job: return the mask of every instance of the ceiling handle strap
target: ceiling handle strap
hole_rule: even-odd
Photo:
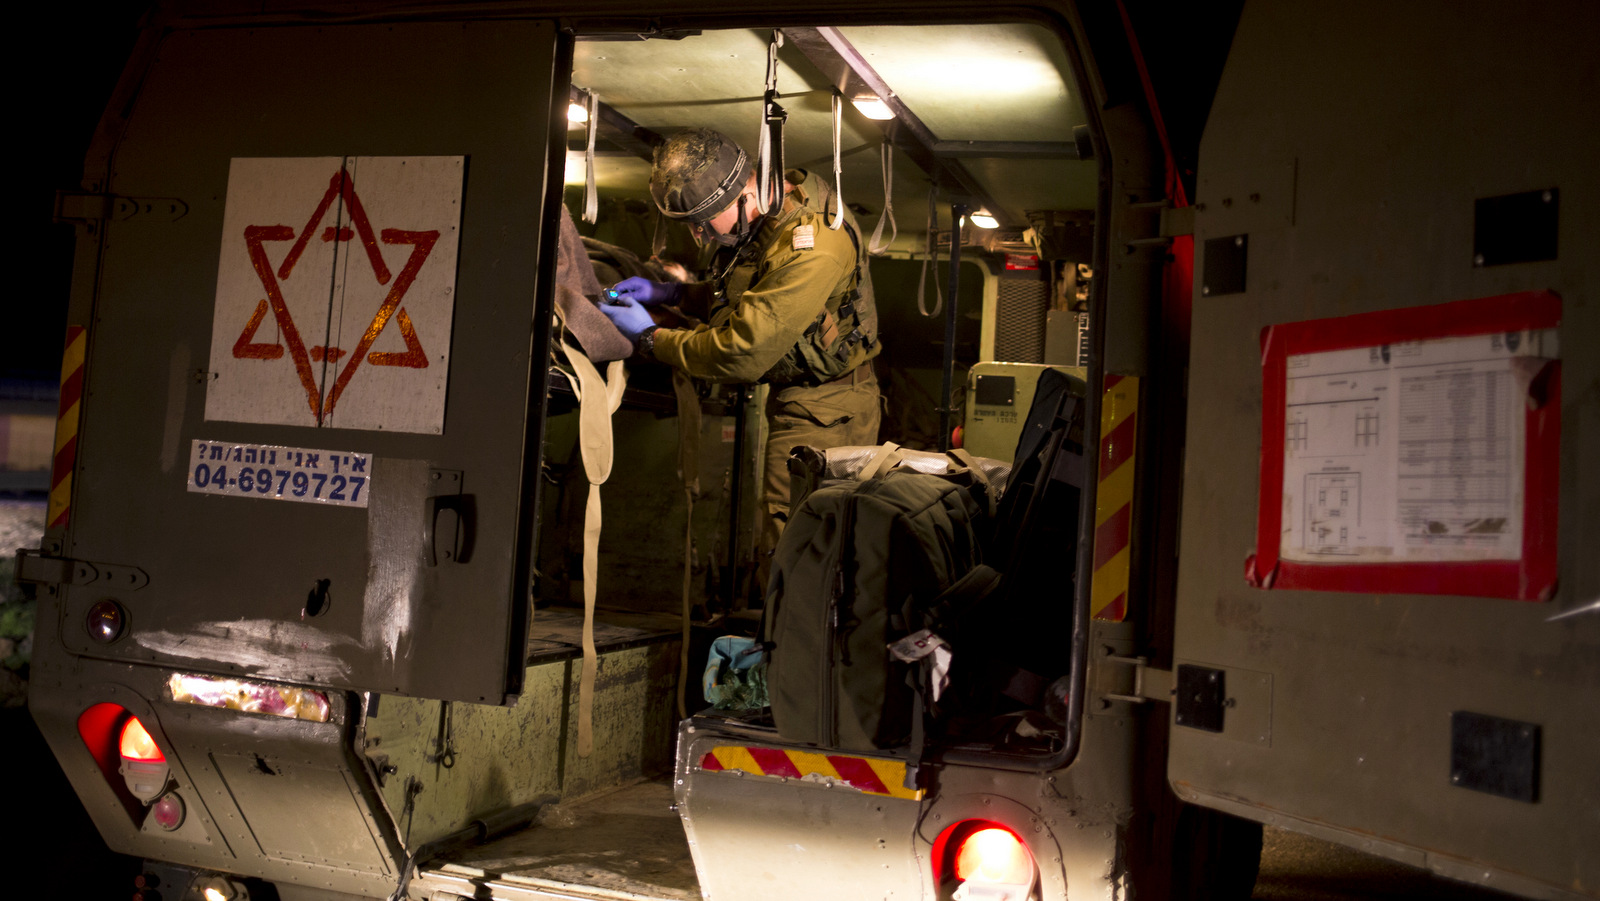
[[[886,251],[896,241],[898,233],[892,205],[893,144],[886,140],[880,146],[880,163],[883,177],[884,191],[884,207],[869,242],[868,253],[875,256]],[[890,224],[891,235],[888,241],[881,241],[885,219]]]
[[[828,226],[831,230],[837,230],[843,225],[845,218],[845,210],[842,198],[842,156],[841,152],[842,110],[843,104],[842,95],[835,89],[831,94],[831,106],[834,196],[835,212],[829,215]]]
[[[928,201],[927,242],[917,292],[917,305],[920,315],[931,318],[939,315],[942,310],[943,296],[938,284],[937,263],[937,244],[935,238],[938,220],[937,211],[937,184],[930,186]],[[931,312],[926,308],[925,291],[928,269],[931,262],[935,265],[934,288],[935,303]]]
[[[784,44],[783,32],[775,29],[769,44],[761,127],[759,133],[757,171],[758,188],[757,209],[763,215],[782,202],[783,166],[783,128],[788,114],[777,102],[778,51]]]
[[[586,181],[583,220],[590,224],[597,223],[598,205],[596,178],[596,140],[598,128],[598,95],[590,90],[587,95],[587,143],[585,159],[586,171]]]

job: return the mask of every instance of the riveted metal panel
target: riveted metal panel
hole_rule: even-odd
[[[1360,2],[1332,7],[1311,3],[1251,3],[1244,10],[1201,146],[1196,243],[1249,232],[1249,274],[1239,293],[1203,297],[1196,278],[1175,657],[1228,671],[1224,730],[1241,719],[1270,725],[1270,739],[1174,728],[1168,774],[1181,798],[1343,841],[1455,876],[1541,897],[1600,894],[1600,769],[1594,766],[1594,736],[1600,728],[1600,614],[1572,613],[1600,596],[1600,481],[1592,461],[1600,450],[1600,358],[1586,350],[1600,337],[1600,259],[1577,249],[1600,244],[1599,218],[1600,184],[1591,156],[1598,134],[1593,100],[1600,81],[1588,40],[1600,27],[1593,4],[1563,3],[1522,10],[1486,4]],[[1263,326],[1541,290],[1561,295],[1559,588],[1547,603],[1373,591],[1362,594],[1249,587],[1244,560],[1256,541],[1259,460],[1262,419],[1261,333]],[[1452,783],[1452,713],[1466,711],[1538,727],[1538,802],[1527,804]],[[1562,199],[1556,258],[1474,266],[1475,212],[1489,198],[1553,188]],[[1234,691],[1239,671],[1269,677],[1270,690]],[[1528,774],[1532,747],[1510,756]],[[1293,203],[1283,197],[1293,171]]]
[[[550,22],[501,20],[178,30],[166,34],[134,100],[112,159],[108,190],[121,195],[182,197],[190,212],[177,221],[107,221],[78,457],[78,501],[68,555],[138,566],[151,576],[143,590],[112,592],[130,611],[130,635],[110,647],[92,646],[81,628],[64,628],[61,638],[76,653],[347,687],[498,703],[517,685],[523,636],[508,634],[527,586],[511,584],[517,568],[520,503],[529,371],[545,364],[530,354],[556,31]],[[293,371],[286,323],[270,315],[255,326],[213,320],[220,258],[234,260],[247,236],[223,230],[233,160],[330,160],[322,187],[346,160],[382,158],[395,173],[426,157],[446,167],[459,192],[459,256],[454,273],[434,281],[454,291],[455,325],[427,334],[423,318],[402,311],[442,298],[407,295],[369,347],[395,377],[408,371],[395,360],[449,369],[441,434],[406,434],[383,428],[322,428],[205,418],[214,332],[234,330],[234,368]],[[195,441],[253,448],[287,447],[370,461],[363,507],[281,502],[270,492],[215,495],[185,490]],[[343,277],[373,279],[372,254],[387,255],[391,297],[416,273],[415,223],[377,220],[340,231],[331,224],[355,201],[320,188],[280,218],[246,224],[304,238],[320,254],[335,246],[353,260]],[[438,471],[460,471],[465,555],[430,562],[422,543],[440,503],[429,479]],[[62,602],[67,623],[108,593],[68,588]],[[265,268],[283,272],[292,241],[265,244]],[[327,336],[320,366],[334,362],[336,323],[303,323]],[[368,347],[348,327],[338,341],[347,355]],[[235,459],[228,476],[245,483]],[[381,203],[365,206],[381,220]]]

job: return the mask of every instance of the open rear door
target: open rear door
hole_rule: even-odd
[[[1535,897],[1600,897],[1600,777],[1595,736],[1600,733],[1600,508],[1594,461],[1600,457],[1598,245],[1593,63],[1589,39],[1600,25],[1593,5],[1459,11],[1451,4],[1247,4],[1201,144],[1196,223],[1196,276],[1169,777],[1182,799],[1351,845],[1452,876]]]
[[[61,640],[77,654],[350,688],[499,704],[520,688],[534,485],[542,415],[548,312],[537,294],[542,209],[546,206],[552,91],[559,37],[552,22],[431,20],[417,12],[400,21],[180,20],[160,38],[140,83],[130,69],[124,120],[108,113],[110,220],[105,220],[78,435],[76,481],[61,554],[88,566],[64,590]],[[83,626],[89,606],[109,598],[127,608],[128,632],[110,644],[97,643]]]

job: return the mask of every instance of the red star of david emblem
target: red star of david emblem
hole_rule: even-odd
[[[274,360],[283,357],[286,345],[308,399],[309,408],[319,425],[332,413],[342,393],[363,362],[378,366],[428,368],[428,358],[401,302],[440,236],[438,230],[416,231],[387,228],[376,234],[356,191],[352,176],[341,166],[299,236],[288,225],[248,226],[243,230],[249,258],[268,296],[259,302],[232,349],[234,358]],[[284,301],[280,284],[286,281],[337,197],[342,200],[354,228],[329,225],[319,234],[323,242],[349,242],[358,236],[378,285],[389,285],[388,293],[326,395],[322,395],[312,369],[312,362],[335,364],[348,353],[338,347],[314,346],[308,350]],[[408,348],[405,352],[388,353],[368,351],[393,317]],[[414,247],[398,276],[391,275],[378,246],[378,242]],[[281,344],[254,343],[254,337],[270,308],[281,332]],[[274,273],[264,243],[295,241],[282,263]]]

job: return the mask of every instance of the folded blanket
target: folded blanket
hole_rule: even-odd
[[[555,299],[557,308],[566,326],[590,360],[597,364],[626,358],[633,353],[633,346],[596,306],[602,289],[583,242],[569,211],[563,203],[558,248]]]

